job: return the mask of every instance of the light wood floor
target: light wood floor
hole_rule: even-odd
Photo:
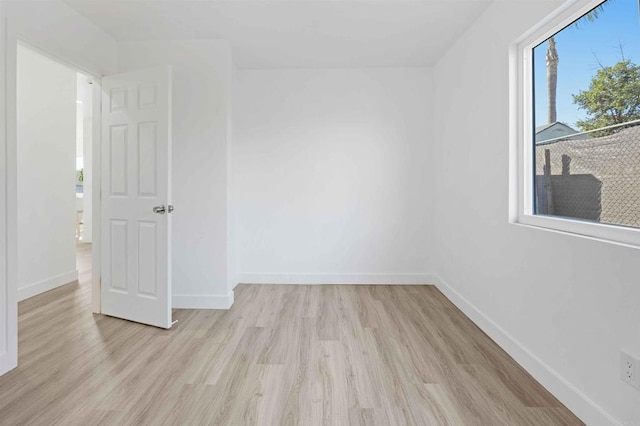
[[[432,286],[305,286],[240,285],[236,290],[236,303],[230,311],[176,310],[173,317],[180,322],[167,331],[90,313],[90,259],[88,246],[83,246],[79,255],[80,281],[19,303],[19,368],[0,378],[0,425],[184,424],[249,425],[568,425],[582,424]]]

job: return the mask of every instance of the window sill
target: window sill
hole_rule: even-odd
[[[574,236],[633,248],[640,249],[640,228],[634,228],[582,221],[574,219],[568,219],[550,216],[538,215],[521,215],[513,222],[513,224],[572,235]]]

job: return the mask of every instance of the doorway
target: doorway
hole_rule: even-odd
[[[165,66],[102,76],[100,91],[92,90],[90,77],[27,46],[17,45],[16,147],[17,269],[18,301],[79,280],[77,250],[82,254],[82,270],[91,281],[94,312],[164,328],[171,328],[171,212],[171,69]],[[98,235],[101,241],[92,248],[93,256],[88,255],[88,246]],[[101,185],[89,184],[93,177],[99,178]],[[92,191],[102,196],[92,198]]]
[[[93,168],[92,239],[90,300],[92,312],[137,320],[105,311],[103,293],[120,293],[118,286],[123,284],[136,295],[151,288],[157,295],[141,294],[142,298],[155,301],[159,321],[152,324],[164,328],[171,327],[171,309],[170,214],[172,210],[170,186],[171,98],[171,68],[165,65],[157,68],[104,75],[104,70],[86,57],[85,46],[77,44],[70,50],[44,40],[35,43],[25,38],[13,27],[8,27],[6,36],[5,73],[5,84],[0,84],[0,92],[5,92],[6,98],[2,120],[6,126],[6,150],[0,150],[0,163],[7,172],[1,176],[0,194],[5,200],[6,209],[0,212],[0,233],[7,245],[0,245],[0,269],[7,269],[0,277],[0,325],[7,325],[0,328],[0,375],[14,368],[18,365],[18,300],[26,296],[18,291],[18,258],[25,258],[24,247],[19,250],[18,215],[27,223],[39,209],[49,227],[59,226],[50,214],[49,207],[56,204],[43,203],[37,207],[34,202],[19,210],[26,215],[18,214],[18,200],[34,196],[20,189],[18,183],[18,80],[38,82],[38,79],[24,80],[24,74],[18,70],[18,49],[24,47],[76,72],[80,71],[94,77],[92,106],[93,116]],[[131,196],[153,202],[153,219],[132,215],[131,243],[135,243],[137,234],[145,237],[149,250],[139,251],[135,244],[129,244],[135,253],[124,256],[131,265],[143,265],[146,273],[143,288],[134,274],[119,274],[129,280],[105,280],[104,271],[110,271],[115,267],[107,253],[121,255],[122,250],[113,246],[113,239],[103,238],[103,229],[108,231],[107,236],[113,236],[119,222],[117,218],[105,216],[118,211],[106,211],[100,194],[105,194],[104,183],[124,178],[113,174],[114,167],[134,176],[140,176],[147,184],[157,178],[157,201],[150,194],[138,192],[136,179],[124,179],[132,186]],[[110,163],[110,155],[103,161],[104,153],[127,154],[120,157],[125,163]],[[76,241],[77,208],[75,208],[70,222],[73,228],[71,240]],[[144,114],[120,124],[115,123],[121,118],[127,118],[131,112],[144,110]],[[31,251],[31,264],[40,267],[44,260]],[[72,181],[76,181],[75,151],[70,162]],[[139,147],[145,149],[144,159],[156,161],[137,162]],[[26,170],[33,176],[37,176],[35,164],[29,164]],[[56,276],[58,281],[71,280],[65,272]],[[137,303],[127,305],[128,311],[137,312]],[[103,110],[109,113],[110,123],[104,124]],[[34,238],[37,244],[30,246],[38,249],[44,238]],[[132,148],[124,151],[117,149],[128,145]],[[75,189],[71,194],[72,204],[75,197]],[[44,121],[50,120],[48,115],[42,115]],[[45,155],[39,152],[39,162]],[[30,286],[34,292],[40,286]],[[126,136],[118,142],[117,136]],[[105,82],[113,86],[104,88]],[[113,192],[115,200],[120,195]],[[46,133],[41,139],[48,140]],[[65,215],[65,230],[68,219]],[[122,133],[117,130],[130,129]],[[84,219],[89,216],[83,211]],[[41,178],[40,183],[48,182]],[[136,166],[131,168],[122,165]]]
[[[171,172],[171,67],[165,66],[102,76],[96,69],[90,105],[78,97],[78,80],[91,76],[72,63],[13,36],[7,46],[7,77],[6,224],[7,244],[6,248],[7,288],[5,301],[0,291],[0,306],[7,306],[7,325],[5,333],[0,332],[0,351],[5,344],[6,352],[0,352],[0,371],[5,372],[17,365],[18,301],[76,282],[84,277],[78,271],[77,248],[81,248],[80,267],[90,281],[91,311],[169,329],[173,323],[171,316]],[[93,114],[88,126],[83,122],[82,135],[91,134],[91,143],[83,142],[82,162],[78,160],[78,100]],[[91,256],[86,251],[88,220],[91,224]],[[26,67],[19,58],[26,56],[41,62]],[[51,243],[48,233],[60,235],[61,247]],[[54,190],[41,191],[59,180],[63,183]],[[87,188],[95,194],[91,203],[85,201]],[[48,273],[34,279],[35,273],[52,266]],[[24,144],[25,136],[41,143]],[[91,161],[86,157],[87,146],[91,146]],[[17,161],[24,153],[29,161]],[[82,197],[77,196],[82,179]],[[54,137],[57,131],[63,132],[63,137]],[[28,105],[27,114],[21,109]],[[90,163],[92,174],[86,170]]]
[[[94,124],[93,115],[93,91],[94,79],[80,72],[77,72],[76,111],[76,183],[75,187],[76,203],[76,253],[78,277],[79,283],[90,282],[91,278],[92,264],[93,222],[93,131]]]
[[[93,176],[92,163],[93,141],[93,81],[91,77],[19,43],[17,50],[17,86],[16,110],[17,162],[17,297],[21,301],[68,284],[77,284],[79,279],[91,283],[91,247],[93,231]]]

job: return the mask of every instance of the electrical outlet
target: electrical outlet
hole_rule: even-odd
[[[620,357],[620,365],[621,379],[628,384],[635,388],[640,390],[640,361],[627,353],[621,350]]]

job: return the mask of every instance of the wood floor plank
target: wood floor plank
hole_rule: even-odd
[[[235,289],[235,305],[229,310],[173,310],[178,323],[169,331],[91,313],[91,267],[90,246],[80,244],[78,254],[79,281],[19,303],[19,367],[0,378],[0,424],[5,425],[275,425],[453,425],[579,425],[583,423],[553,397],[433,286],[241,285]]]

